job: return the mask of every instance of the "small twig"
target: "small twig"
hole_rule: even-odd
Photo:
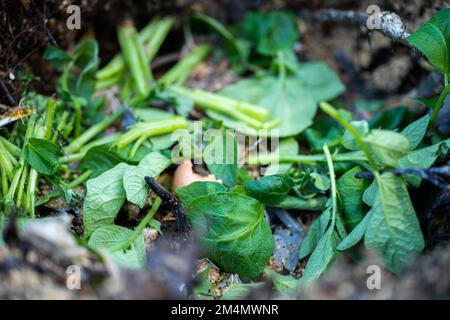
[[[399,169],[384,171],[385,172],[389,172],[395,175],[405,175],[409,174],[417,176],[423,179],[428,181],[438,187],[444,190],[450,191],[450,186],[446,179],[450,178],[450,166],[443,166],[439,167],[434,167],[426,169]],[[359,172],[355,174],[355,178],[362,179],[372,179],[374,176],[373,172],[367,171],[369,172]]]
[[[187,221],[184,207],[176,198],[152,177],[146,175],[145,181],[153,192],[159,197],[161,198],[163,204],[175,212],[177,219],[178,231],[183,232],[187,232]]]
[[[48,37],[50,42],[56,47],[59,47],[53,35],[47,25],[47,21],[45,17],[44,17],[39,9],[33,0],[30,1],[30,2],[32,9],[35,13],[38,18],[42,21],[43,28]]]
[[[5,83],[4,83],[2,79],[0,79],[0,87],[1,89],[4,93],[7,100],[7,102],[10,106],[14,106],[16,105],[16,101],[10,92],[8,88]]]
[[[401,43],[411,49],[416,54],[420,54],[417,50],[408,43],[407,39],[410,35],[410,33],[406,31],[406,25],[396,13],[387,11],[381,11],[379,17],[380,21],[379,28],[373,29],[392,39],[393,41]],[[370,15],[361,12],[332,9],[324,9],[316,12],[313,16],[316,20],[323,22],[327,22],[331,21],[336,22],[345,22],[355,24],[367,28],[367,22]]]

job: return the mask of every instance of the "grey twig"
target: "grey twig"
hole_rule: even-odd
[[[379,28],[369,29],[367,30],[375,30],[392,39],[393,41],[401,43],[411,49],[415,53],[419,52],[407,42],[407,38],[409,37],[410,33],[406,31],[406,25],[396,13],[387,11],[381,11],[379,17],[380,21]],[[331,21],[336,22],[344,22],[359,25],[366,28],[369,15],[365,13],[354,11],[349,11],[333,9],[324,9],[316,12],[313,17],[318,21],[327,22]]]
[[[445,181],[450,179],[450,166],[442,166],[440,167],[434,167],[426,169],[398,169],[386,171],[384,172],[390,172],[396,175],[406,175],[408,174],[417,176],[423,179],[428,181],[438,187],[444,190],[450,191],[450,185],[448,181]],[[367,171],[369,172],[359,172],[355,174],[355,178],[364,179],[372,179],[374,176],[373,172]]]

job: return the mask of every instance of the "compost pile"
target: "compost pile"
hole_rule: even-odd
[[[23,15],[16,24],[11,22],[12,3],[4,1],[1,41],[0,190],[0,298],[215,299],[276,298],[449,298],[450,174],[448,151],[450,144],[450,11],[445,2],[419,2],[402,8],[387,1],[383,10],[397,10],[401,16],[382,10],[378,27],[370,28],[365,3],[338,6],[333,0],[291,4],[219,2],[210,7],[202,1],[152,2],[153,8],[134,6],[127,1],[76,3],[83,17],[81,30],[67,30],[67,3],[40,2],[23,0],[14,20]]]

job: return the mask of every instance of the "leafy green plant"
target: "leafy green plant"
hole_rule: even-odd
[[[444,74],[445,80],[445,86],[441,94],[437,99],[432,109],[431,122],[432,126],[434,127],[437,117],[446,97],[450,92],[449,80],[450,72],[450,8],[445,8],[434,15],[428,22],[423,25],[407,39],[409,43],[423,52],[431,63],[434,66]]]
[[[198,235],[206,254],[225,271],[239,273],[243,278],[254,279],[263,271],[272,253],[274,245],[270,227],[265,217],[263,205],[256,200],[236,190],[231,189],[225,190],[217,183],[197,182],[188,186],[177,189],[177,194],[185,205],[192,226]],[[236,216],[236,212],[241,213]]]
[[[170,164],[169,160],[156,152],[148,154],[136,167],[125,163],[120,163],[113,168],[92,179],[88,180],[86,186],[87,190],[84,202],[84,213],[83,218],[85,229],[85,236],[88,237],[97,229],[103,226],[112,224],[117,214],[125,202],[127,200],[137,205],[142,207],[147,200],[149,191],[144,180],[144,175],[156,177]]]
[[[329,100],[334,98],[344,91],[344,87],[337,76],[324,63],[305,63],[297,66],[295,72],[288,72],[283,61],[283,53],[279,52],[279,56],[281,60],[278,75],[271,73],[265,73],[246,80],[242,80],[222,90],[221,94],[225,96],[255,104],[265,109],[268,113],[268,121],[280,118],[282,123],[274,127],[280,129],[279,136],[284,137],[298,134],[311,125],[317,110],[318,103],[323,100]],[[208,115],[214,119],[222,120],[225,126],[241,129],[240,125],[231,119],[213,111],[208,111]]]

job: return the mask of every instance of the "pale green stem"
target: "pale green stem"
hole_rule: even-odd
[[[76,152],[80,150],[85,144],[107,128],[119,118],[123,113],[125,109],[121,109],[109,117],[103,120],[99,123],[93,126],[82,134],[76,139],[71,142],[65,149],[65,154]]]
[[[150,210],[144,218],[135,229],[129,238],[128,241],[115,250],[113,251],[120,250],[126,250],[133,244],[136,239],[143,231],[145,227],[151,220],[159,208],[159,207],[161,203],[161,199],[157,196],[154,201]]]
[[[450,93],[450,85],[446,85],[446,86],[441,93],[434,107],[432,112],[430,121],[432,129],[433,128],[435,128],[435,125],[439,112],[444,104],[446,98]]]
[[[320,102],[320,108],[326,113],[337,121],[352,134],[355,139],[359,145],[361,149],[365,154],[368,162],[373,172],[377,172],[378,169],[373,159],[368,147],[364,141],[363,137],[359,133],[352,125],[341,116],[333,106],[326,102]]]
[[[182,96],[193,101],[195,105],[201,108],[221,112],[237,120],[239,120],[254,128],[263,128],[264,124],[262,121],[268,116],[268,111],[264,109],[246,102],[236,100],[218,95],[213,93],[198,89],[192,89],[180,86],[173,85],[168,87],[168,90],[176,95]]]
[[[115,143],[119,150],[121,150],[129,144],[144,135],[149,137],[156,136],[164,134],[169,133],[177,129],[186,128],[188,124],[187,120],[183,117],[177,116],[172,117],[156,121],[144,123],[138,123],[134,125],[130,130],[119,138],[116,143]]]
[[[258,155],[253,157],[249,157],[248,162],[250,164],[258,164],[283,163],[298,163],[309,164],[313,165],[319,162],[326,162],[326,157],[323,155],[305,155],[275,154],[264,154],[262,155]],[[349,152],[351,153],[337,154],[332,156],[333,161],[338,162],[352,162],[367,161],[367,157],[361,154],[356,154],[353,152]]]
[[[211,47],[207,45],[201,45],[194,48],[187,56],[182,59],[174,66],[160,78],[158,82],[166,85],[175,84],[179,85],[183,84],[192,72],[197,65],[203,60],[204,60],[211,50]]]
[[[332,220],[331,228],[334,228],[335,224],[336,216],[337,212],[337,197],[336,178],[333,163],[332,157],[330,153],[329,149],[327,145],[324,145],[323,148],[324,153],[326,158],[329,171],[330,180],[331,184],[331,188],[332,208]]]

